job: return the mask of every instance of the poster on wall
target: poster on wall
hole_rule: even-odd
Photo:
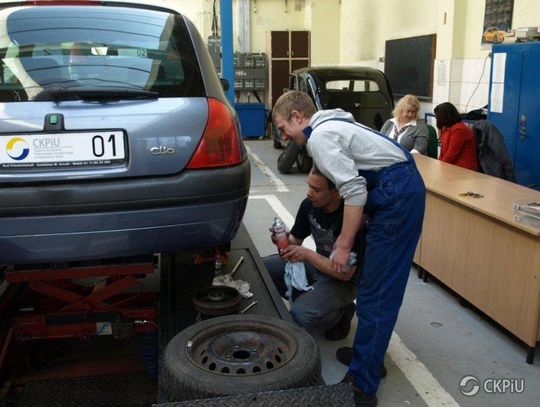
[[[514,0],[486,0],[484,19],[483,31],[481,43],[482,45],[482,49],[490,49],[493,44],[501,43],[514,34],[511,29],[513,9]]]

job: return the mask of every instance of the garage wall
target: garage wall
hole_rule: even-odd
[[[488,101],[490,59],[488,50],[481,49],[481,41],[485,4],[485,0],[410,0],[406,2],[399,0],[341,0],[340,63],[344,65],[365,65],[383,69],[384,41],[391,39],[437,33],[437,51],[434,72],[433,99],[431,103],[422,103],[423,111],[431,111],[434,105],[450,100],[462,111],[483,107]],[[538,25],[540,21],[540,9],[538,0],[514,0],[513,28]]]
[[[405,2],[401,0],[341,0],[341,26],[340,61],[345,64],[350,64],[368,61],[376,61],[384,57],[385,41],[391,39],[403,38],[435,33],[436,29],[437,2],[430,0],[409,0]]]
[[[305,27],[311,31],[311,63],[313,66],[322,65],[339,65],[340,59],[340,35],[341,19],[340,0],[311,0],[311,4],[307,7],[306,20],[308,27]]]
[[[433,101],[423,105],[423,110],[431,111],[433,106],[444,101],[451,101],[462,111],[475,109],[486,105],[488,100],[489,69],[490,65],[489,50],[481,49],[481,39],[485,4],[484,0],[364,0],[250,0],[250,34],[252,52],[267,52],[266,33],[272,30],[310,30],[312,38],[312,65],[340,64],[345,65],[365,65],[383,69],[385,40],[437,33],[437,52],[434,71]],[[139,0],[175,9],[187,15],[199,29],[204,39],[211,33],[212,0]],[[539,0],[514,0],[513,28],[538,25],[540,21]],[[238,49],[238,22],[236,17],[234,23],[235,49]],[[238,0],[232,0],[236,16]]]
[[[488,102],[490,66],[491,62],[489,55],[490,49],[482,49],[481,44],[485,5],[485,0],[445,0],[439,1],[438,20],[438,45],[436,62],[433,105],[447,101],[454,103],[460,111],[468,111],[485,106]],[[540,10],[538,0],[514,0],[514,6],[512,28],[538,25],[540,21]],[[441,24],[444,12],[448,12],[451,17],[448,22],[446,27]],[[450,40],[448,36],[443,39],[441,32],[451,30],[453,34]],[[441,41],[444,48],[438,47]]]

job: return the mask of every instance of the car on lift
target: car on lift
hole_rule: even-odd
[[[388,80],[382,71],[368,67],[307,67],[293,71],[289,78],[289,90],[299,90],[306,93],[310,96],[318,110],[340,108],[353,114],[356,121],[379,131],[385,121],[391,117],[394,104],[391,90]],[[278,169],[284,173],[289,173],[295,161],[300,172],[308,172],[311,167],[311,160],[304,150],[288,140],[284,140],[279,131],[273,127],[272,131],[274,148],[286,148],[278,159]]]
[[[250,166],[241,137],[237,115],[225,96],[222,82],[217,76],[206,46],[192,22],[175,11],[150,5],[103,1],[37,1],[0,3],[0,25],[2,29],[0,59],[0,264],[28,264],[114,258],[226,245],[233,239],[241,223],[249,192]]]

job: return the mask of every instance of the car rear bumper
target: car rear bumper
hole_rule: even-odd
[[[248,197],[250,177],[248,160],[240,165],[224,169],[188,171],[175,176],[110,182],[99,182],[37,186],[4,187],[0,204],[0,264],[17,264],[44,263],[129,256],[204,247],[225,243],[233,239],[240,225]]]

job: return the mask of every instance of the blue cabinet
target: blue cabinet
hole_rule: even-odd
[[[517,180],[522,185],[540,184],[540,75],[538,74],[540,66],[540,42],[529,42],[531,43],[493,45],[488,117],[502,133],[514,164]]]

